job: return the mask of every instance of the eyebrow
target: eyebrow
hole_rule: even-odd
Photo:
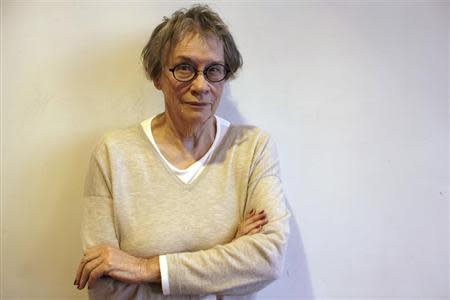
[[[174,61],[185,61],[190,63],[194,65],[198,65],[197,64],[192,58],[185,56],[182,55],[175,58]],[[224,61],[220,60],[218,61],[214,60],[210,60],[206,65],[217,64],[225,64]]]

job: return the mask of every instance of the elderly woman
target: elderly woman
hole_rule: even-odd
[[[261,289],[280,276],[287,242],[289,213],[285,205],[275,147],[268,135],[255,127],[234,125],[215,115],[226,81],[233,77],[242,64],[241,56],[229,31],[219,16],[208,7],[196,5],[188,10],[179,10],[156,27],[142,54],[147,75],[164,95],[165,111],[131,128],[115,131],[104,136],[93,152],[87,176],[84,195],[85,203],[81,234],[84,251],[74,284],[80,289],[88,285],[90,299],[222,299],[228,296],[251,298]]]

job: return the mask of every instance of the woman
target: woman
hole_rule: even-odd
[[[90,299],[199,299],[206,295],[210,298],[232,295],[249,297],[280,276],[287,241],[289,214],[285,206],[275,148],[267,134],[252,126],[235,126],[215,115],[225,82],[233,77],[242,64],[241,56],[228,29],[218,15],[206,6],[197,5],[187,10],[179,10],[156,27],[143,52],[143,61],[147,75],[164,95],[165,111],[131,128],[115,131],[105,136],[97,146],[92,156],[85,187],[85,204],[82,228],[83,255],[74,282],[80,290],[88,284]]]

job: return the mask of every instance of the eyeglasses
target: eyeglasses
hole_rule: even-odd
[[[216,83],[224,80],[229,72],[226,66],[222,64],[212,64],[207,67],[202,71],[197,69],[190,64],[186,63],[181,63],[168,70],[172,72],[175,79],[181,82],[188,82],[193,80],[197,77],[199,72],[203,73],[206,79],[210,82]]]

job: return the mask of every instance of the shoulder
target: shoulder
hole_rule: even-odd
[[[265,131],[255,126],[249,125],[236,125],[232,124],[234,125],[230,125],[229,132],[230,137],[237,145],[244,144],[253,145],[254,147],[258,147],[273,143],[272,139],[269,134]]]
[[[143,138],[143,132],[140,123],[126,128],[111,130],[102,135],[95,146],[94,153],[108,152],[117,149],[129,148],[134,146],[138,144],[142,144]]]
[[[126,128],[118,129],[117,129],[109,131],[102,136],[101,141],[108,144],[115,144],[119,143],[132,141],[140,137],[141,129],[141,124],[137,124]]]
[[[245,165],[248,169],[248,174],[252,174],[259,177],[262,174],[270,174],[279,176],[279,160],[276,146],[270,135],[265,131],[255,126],[250,126],[234,125],[230,127],[230,135],[228,140],[229,144],[228,151],[230,151],[230,157],[233,157],[239,166]]]
[[[264,156],[270,157],[276,160],[277,156],[277,150],[274,141],[268,133],[264,130],[255,126],[247,125],[236,125],[232,124],[228,129],[226,141],[223,146],[231,153],[234,153],[239,160],[242,160],[246,158],[255,161]]]

